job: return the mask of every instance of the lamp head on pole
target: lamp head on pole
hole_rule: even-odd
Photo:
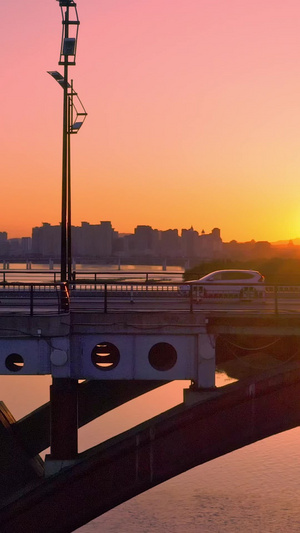
[[[79,21],[76,3],[72,0],[58,0],[61,9],[62,19],[62,35],[61,44],[59,65],[75,65],[77,44],[78,32],[80,21]]]
[[[60,8],[61,7],[69,6],[70,4],[74,4],[74,1],[72,0],[56,0],[59,1]]]
[[[57,71],[47,71],[51,76],[63,89],[67,89],[67,94],[70,99],[71,106],[72,110],[72,120],[68,126],[68,134],[76,134],[79,130],[86,119],[87,113],[77,92],[73,88],[73,81],[71,84],[67,81],[65,79],[63,75]]]

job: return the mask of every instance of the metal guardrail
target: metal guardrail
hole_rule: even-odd
[[[270,285],[258,283],[248,284],[243,286],[240,282],[227,284],[223,283],[210,283],[205,283],[205,287],[220,287],[221,294],[210,295],[213,302],[216,299],[229,299],[233,297],[244,301],[259,301],[273,304],[275,314],[279,313],[280,304],[284,299],[288,299],[290,301],[295,301],[300,298],[300,285]],[[190,301],[190,310],[193,311],[193,302],[195,301],[205,300],[210,297],[204,297],[199,299],[199,293],[197,296],[197,284],[194,282],[189,284],[187,282],[183,285],[188,288],[188,293]],[[227,288],[226,289],[238,287],[240,288],[242,286],[241,293],[240,297],[238,292],[230,294],[230,291],[222,293],[221,289]],[[254,289],[253,294],[246,292],[244,298],[242,295],[242,290]],[[293,311],[300,311],[300,301],[299,302],[299,309],[293,309]]]
[[[29,313],[32,317],[36,310],[58,314],[69,312],[70,303],[67,283],[60,282],[56,283],[28,283],[16,282],[12,283],[6,282],[0,282],[0,312],[6,309],[13,312],[21,311],[25,314]]]
[[[43,312],[48,313],[67,313],[70,308],[83,309],[95,308],[97,302],[97,309],[105,313],[109,310],[114,311],[123,308],[125,303],[143,303],[144,308],[149,304],[149,309],[154,311],[162,308],[171,310],[175,308],[184,311],[194,312],[213,305],[225,304],[230,309],[234,303],[251,302],[253,309],[255,304],[266,303],[269,311],[277,314],[283,310],[283,302],[294,307],[292,311],[298,311],[298,299],[300,313],[300,286],[264,285],[265,293],[258,297],[254,296],[242,297],[229,291],[208,297],[202,296],[189,289],[194,285],[184,284],[187,289],[185,296],[181,294],[182,283],[165,281],[142,281],[120,282],[115,280],[109,281],[79,279],[73,280],[70,284],[61,282],[49,283],[0,282],[0,313],[5,311],[34,314]],[[246,287],[257,287],[262,288],[261,284],[250,284]],[[230,287],[241,286],[241,284],[230,284]],[[218,284],[213,284],[215,288]]]
[[[149,302],[153,298],[160,298],[162,303],[165,297],[174,301],[182,303],[181,310],[188,310],[190,313],[201,309],[201,304],[228,303],[228,309],[231,303],[238,302],[252,302],[255,306],[255,303],[266,303],[276,315],[279,313],[280,303],[284,298],[295,303],[299,298],[299,312],[300,310],[300,286],[264,285],[264,294],[261,293],[256,296],[252,295],[241,297],[237,293],[233,294],[227,293],[219,294],[214,297],[207,297],[199,298],[195,292],[190,290],[193,284],[185,284],[188,290],[185,298],[180,292],[180,288],[184,284],[176,282],[162,282],[150,281],[142,283],[140,282],[118,282],[114,281],[110,282],[90,282],[77,280],[70,284],[70,295],[71,301],[77,299],[78,303],[81,297],[87,296],[91,298],[102,297],[103,303],[103,311],[107,312],[109,303],[118,297],[128,298],[131,303],[140,301],[144,298]],[[247,288],[253,288],[257,287],[262,288],[261,284],[248,284]],[[226,287],[242,286],[241,283],[227,285]],[[225,284],[220,284],[224,290]],[[214,287],[219,284],[213,283]]]
[[[76,297],[79,301],[81,297],[87,296],[92,299],[101,297],[102,308],[105,313],[108,311],[108,304],[118,298],[123,299],[127,298],[128,303],[135,303],[137,298],[140,300],[144,298],[149,302],[151,298],[161,298],[165,296],[172,297],[179,297],[178,286],[179,288],[180,283],[145,281],[118,282],[114,280],[112,281],[92,282],[76,280],[75,282],[72,281],[69,285],[71,303]]]

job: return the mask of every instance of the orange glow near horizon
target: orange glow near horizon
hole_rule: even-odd
[[[77,1],[80,22],[77,65],[70,68],[70,76],[88,112],[87,120],[78,135],[72,137],[72,223],[79,226],[82,220],[95,224],[110,219],[116,231],[132,233],[137,224],[147,224],[157,229],[188,228],[192,226],[200,232],[219,227],[224,241],[269,240],[300,238],[300,157],[299,148],[300,114],[299,97],[300,87],[299,36],[300,0],[254,0],[217,2],[213,0],[155,0],[144,2],[138,0]],[[3,83],[1,138],[2,152],[1,231],[7,231],[9,237],[31,236],[31,228],[46,222],[57,225],[60,221],[62,116],[62,91],[49,77],[47,70],[61,70],[58,64],[61,31],[59,3],[53,0],[33,3],[26,0],[17,0],[3,6],[1,39]]]

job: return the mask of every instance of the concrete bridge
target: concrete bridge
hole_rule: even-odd
[[[132,312],[121,313],[72,312],[63,314],[27,316],[5,314],[1,317],[0,374],[13,375],[53,374],[49,403],[17,422],[4,403],[1,407],[1,488],[0,531],[31,531],[63,532],[72,531],[98,515],[157,484],[201,463],[267,436],[300,425],[300,365],[298,359],[300,336],[300,317],[293,315],[249,315],[230,312],[188,313],[183,311],[142,313]],[[109,441],[81,454],[77,453],[77,433],[78,427],[133,398],[177,378],[189,380],[192,386],[185,391],[182,404]],[[250,352],[259,359],[262,350],[277,357],[277,368],[218,389],[214,388],[216,368],[226,368],[234,349],[241,359]],[[44,463],[38,454],[50,445],[52,450]]]

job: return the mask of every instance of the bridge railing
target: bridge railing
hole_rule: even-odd
[[[248,284],[246,293],[233,290],[241,284],[219,284],[220,290],[216,290],[213,294],[208,291],[199,291],[195,284],[165,281],[135,281],[125,282],[114,279],[101,281],[83,278],[73,280],[69,284],[60,282],[50,283],[0,282],[0,313],[5,311],[34,314],[43,312],[48,313],[65,313],[72,309],[95,309],[101,312],[116,311],[128,308],[128,304],[135,304],[131,309],[152,311],[161,310],[177,310],[190,312],[213,309],[235,309],[247,311],[257,309],[261,312],[278,313],[290,311],[295,312],[300,312],[300,286],[264,285],[262,290],[261,284]],[[210,285],[216,289],[218,284],[206,284],[206,289]]]
[[[293,305],[293,311],[300,310],[300,286],[265,285],[257,284],[247,284],[246,291],[234,289],[242,287],[240,283],[234,284],[205,284],[215,288],[219,286],[220,290],[213,294],[197,292],[197,288],[192,283],[184,285],[185,291],[182,290],[183,284],[178,282],[161,282],[157,281],[139,282],[135,281],[131,282],[106,281],[76,280],[70,283],[71,304],[76,301],[76,308],[80,307],[80,300],[89,297],[91,306],[97,299],[105,313],[109,308],[115,311],[118,307],[118,297],[120,305],[127,302],[139,304],[153,301],[159,298],[158,309],[169,302],[169,308],[188,310],[192,312],[215,305],[220,307],[225,305],[229,308],[234,308],[238,305],[240,309],[254,308],[259,306],[260,311],[265,309],[269,312],[279,313],[287,310],[289,305]]]
[[[65,313],[69,311],[70,304],[69,299],[69,290],[67,284],[62,282],[52,283],[34,283],[12,282],[2,282],[0,284],[0,313],[3,311],[20,312],[27,314],[33,315],[37,312],[53,313],[58,314]]]

